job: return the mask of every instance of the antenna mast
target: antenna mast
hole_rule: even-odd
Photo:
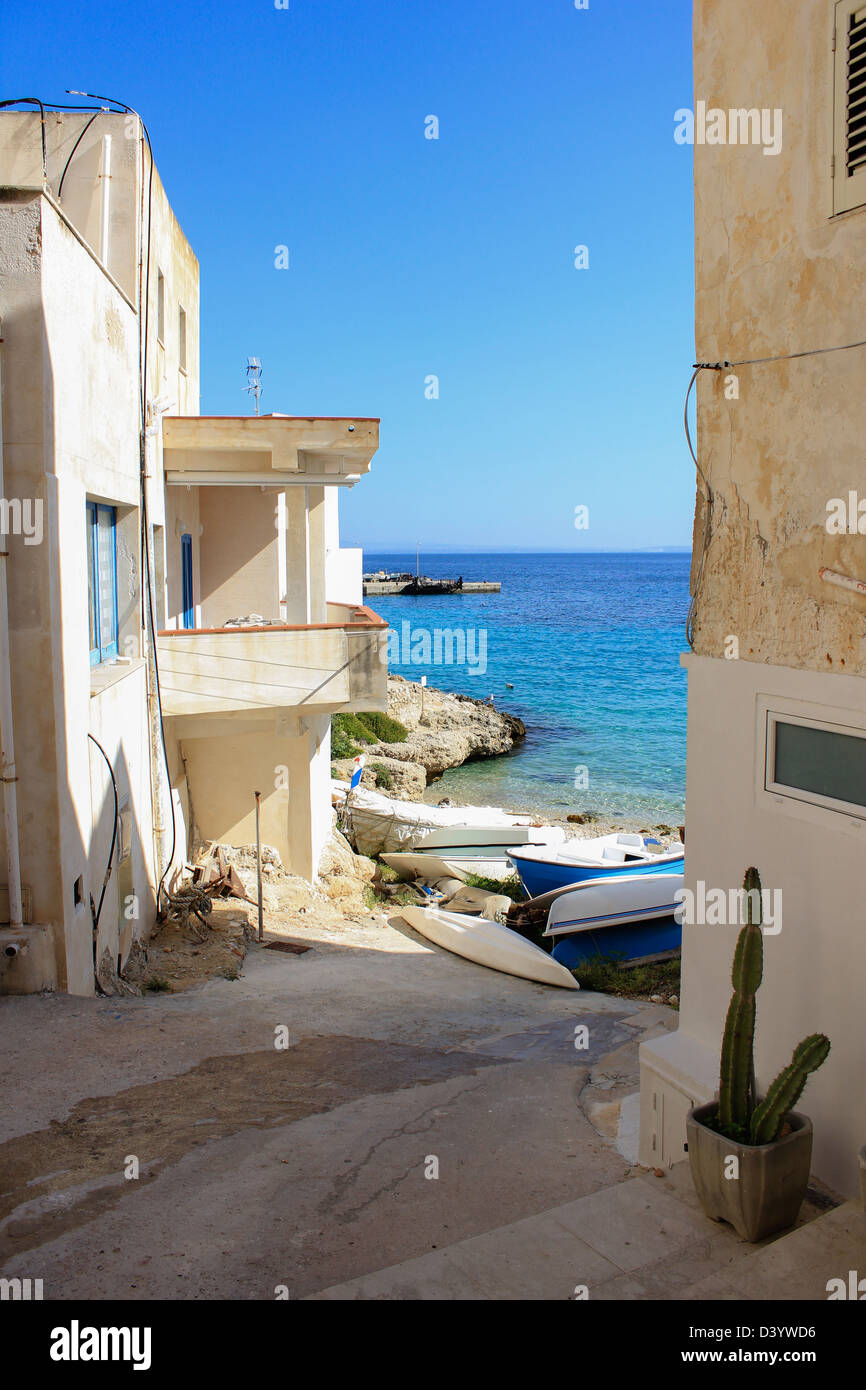
[[[250,355],[247,359],[246,373],[248,384],[244,389],[247,393],[252,393],[254,400],[254,406],[255,416],[259,415],[259,400],[261,392],[260,380],[262,373],[262,366],[260,360],[256,357]]]

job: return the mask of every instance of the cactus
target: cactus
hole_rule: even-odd
[[[762,980],[763,966],[763,941],[760,927],[761,917],[760,879],[756,869],[750,868],[745,875],[744,888],[747,892],[747,924],[743,927],[736,945],[731,977],[734,990],[727,1014],[722,1046],[719,1098],[719,1123],[721,1129],[732,1137],[745,1138],[748,1131],[750,1114],[754,1101],[754,1055],[753,1051],[756,1010],[755,994]],[[752,921],[755,901],[758,905],[757,922]],[[753,898],[750,890],[757,888],[757,900]]]
[[[743,885],[746,895],[747,920],[737,940],[731,975],[734,990],[727,1013],[722,1045],[717,1123],[719,1131],[738,1142],[756,1145],[773,1142],[779,1137],[787,1114],[798,1101],[810,1073],[822,1065],[830,1050],[830,1043],[824,1034],[814,1034],[802,1041],[795,1050],[791,1061],[773,1082],[763,1102],[757,1104],[754,1062],[754,1037],[756,1014],[756,992],[762,982],[763,957],[761,881],[756,868],[747,869]]]
[[[779,1138],[784,1124],[786,1114],[794,1108],[804,1088],[809,1075],[820,1067],[827,1058],[831,1046],[828,1038],[822,1034],[813,1034],[802,1041],[795,1050],[791,1061],[773,1081],[763,1102],[755,1109],[750,1122],[749,1142],[754,1145],[771,1143]]]

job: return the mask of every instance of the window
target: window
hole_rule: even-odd
[[[185,310],[179,306],[178,324],[179,328],[178,339],[178,360],[180,370],[186,372],[187,362],[187,327]]]
[[[182,584],[183,624],[184,629],[191,629],[195,627],[195,620],[193,590],[193,571],[192,538],[191,534],[183,534],[181,538]]]
[[[90,666],[118,659],[118,645],[116,530],[116,508],[88,501],[87,506],[87,533]]]
[[[157,336],[159,341],[164,345],[165,333],[165,283],[163,273],[158,269],[157,276]]]
[[[866,818],[866,730],[767,711],[765,789],[770,792],[831,810]]]
[[[838,213],[866,204],[866,3],[862,0],[839,0],[836,6],[833,175],[834,179],[833,212]]]

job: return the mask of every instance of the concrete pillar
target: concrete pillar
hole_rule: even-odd
[[[285,514],[286,526],[285,549],[285,577],[286,611],[285,620],[287,624],[309,624],[310,599],[308,581],[308,533],[306,487],[292,486],[285,491]]]
[[[326,521],[325,486],[307,487],[308,501],[310,619],[311,623],[323,623],[327,621],[326,591]]]

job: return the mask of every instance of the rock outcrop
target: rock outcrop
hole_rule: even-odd
[[[403,799],[420,800],[426,786],[448,769],[476,759],[498,756],[511,751],[525,736],[525,726],[521,720],[486,703],[467,696],[445,692],[392,675],[388,680],[388,713],[410,731],[404,743],[371,743],[364,747],[367,763],[362,783]],[[337,775],[348,778],[351,760],[342,760],[334,764]],[[373,763],[383,768],[387,776],[378,778]]]

